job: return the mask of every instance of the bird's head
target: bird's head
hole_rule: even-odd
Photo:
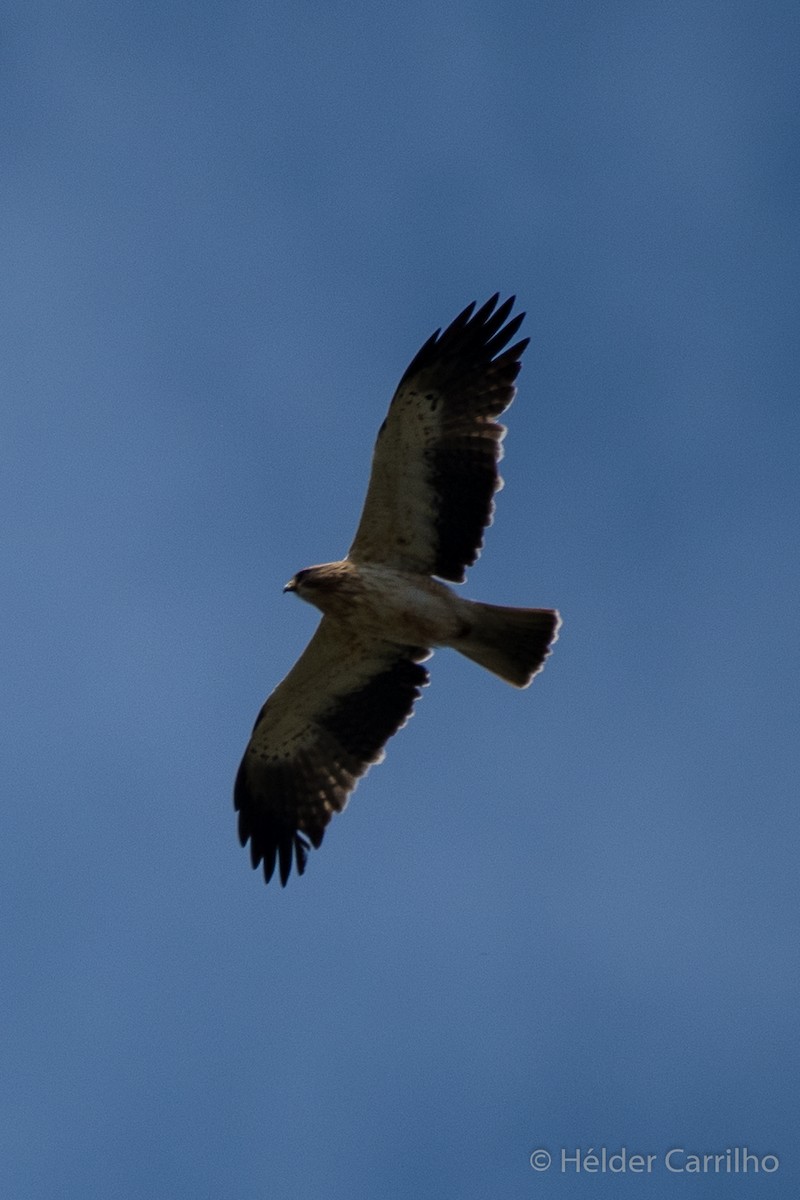
[[[319,603],[322,599],[339,590],[346,574],[343,570],[344,563],[331,563],[306,568],[296,573],[283,589],[284,593],[292,592],[308,602],[323,608],[325,603]]]
[[[283,589],[284,593],[293,592],[304,598],[308,594],[318,590],[323,583],[320,575],[321,567],[311,567],[297,572],[287,583]]]

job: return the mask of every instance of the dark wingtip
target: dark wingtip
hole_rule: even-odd
[[[249,857],[253,869],[262,868],[265,883],[270,883],[277,867],[281,885],[285,887],[291,874],[293,860],[298,876],[304,873],[311,844],[317,847],[323,842],[324,828],[313,828],[304,833],[283,822],[273,823],[265,819],[257,797],[253,795],[244,758],[240,765],[234,789],[234,806],[238,813],[238,840],[244,848],[249,841]]]
[[[443,356],[452,356],[466,353],[471,356],[478,356],[486,362],[495,360],[518,331],[525,316],[523,311],[507,321],[517,297],[512,295],[499,304],[501,293],[497,292],[476,309],[475,300],[466,306],[451,323],[442,330],[437,330],[423,345],[414,357],[401,378],[401,384],[417,373],[441,361]],[[518,343],[518,353],[522,353],[528,343],[527,339]]]
[[[309,848],[308,842],[298,833],[294,840],[296,867],[297,875],[303,876],[308,858]]]
[[[310,846],[304,835],[296,831],[287,831],[276,838],[257,846],[251,841],[250,849],[252,865],[256,869],[263,861],[263,874],[266,885],[272,880],[277,865],[278,875],[282,887],[286,886],[291,875],[293,862],[297,875],[303,875],[307,863]]]

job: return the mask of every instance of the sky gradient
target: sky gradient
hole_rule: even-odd
[[[7,11],[0,54],[3,268],[0,369],[3,652],[3,1063],[0,1193],[11,1200],[100,1197],[214,1200],[583,1196],[797,1196],[798,1030],[797,90],[800,14],[793,3],[405,3],[391,12],[363,3],[33,3]],[[374,438],[400,374],[430,332],[496,291],[517,294],[531,341],[511,411],[496,520],[463,594],[492,602],[559,607],[565,626],[545,672],[522,694],[446,650],[433,656],[431,688],[311,858],[304,878],[266,888],[236,841],[232,780],[258,708],[307,643],[317,615],[281,589],[296,569],[345,554],[360,511]],[[665,1152],[718,1153],[737,1146],[780,1158],[779,1170],[757,1179],[667,1172]],[[658,1156],[649,1176],[561,1172],[557,1156],[604,1147]],[[540,1147],[554,1155],[550,1171],[534,1172],[528,1158]]]

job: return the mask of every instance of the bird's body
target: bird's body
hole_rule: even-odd
[[[344,561],[308,568],[295,577],[285,590],[293,591],[357,636],[366,635],[398,645],[444,646],[464,632],[466,623],[462,610],[466,603],[444,584],[429,576],[402,571],[380,564]]]
[[[319,846],[332,813],[341,811],[361,775],[383,757],[384,744],[406,721],[429,675],[423,663],[436,646],[452,647],[517,687],[526,687],[542,666],[561,622],[556,610],[500,607],[463,599],[442,580],[460,582],[481,549],[483,528],[491,522],[494,492],[502,485],[497,469],[505,429],[494,420],[511,401],[525,340],[505,349],[522,321],[522,313],[505,324],[514,298],[497,307],[497,295],[475,313],[472,304],[444,332],[429,338],[405,372],[377,438],[368,492],[356,536],[347,558],[298,571],[285,588],[320,609],[324,617],[303,655],[261,709],[237,776],[234,795],[242,844],[250,840],[253,866],[262,865],[268,882],[278,861],[285,885],[294,859],[299,874],[305,869],[309,845]]]

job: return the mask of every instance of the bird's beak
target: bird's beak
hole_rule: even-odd
[[[283,588],[283,593],[292,592],[296,592],[296,582],[293,577]]]

